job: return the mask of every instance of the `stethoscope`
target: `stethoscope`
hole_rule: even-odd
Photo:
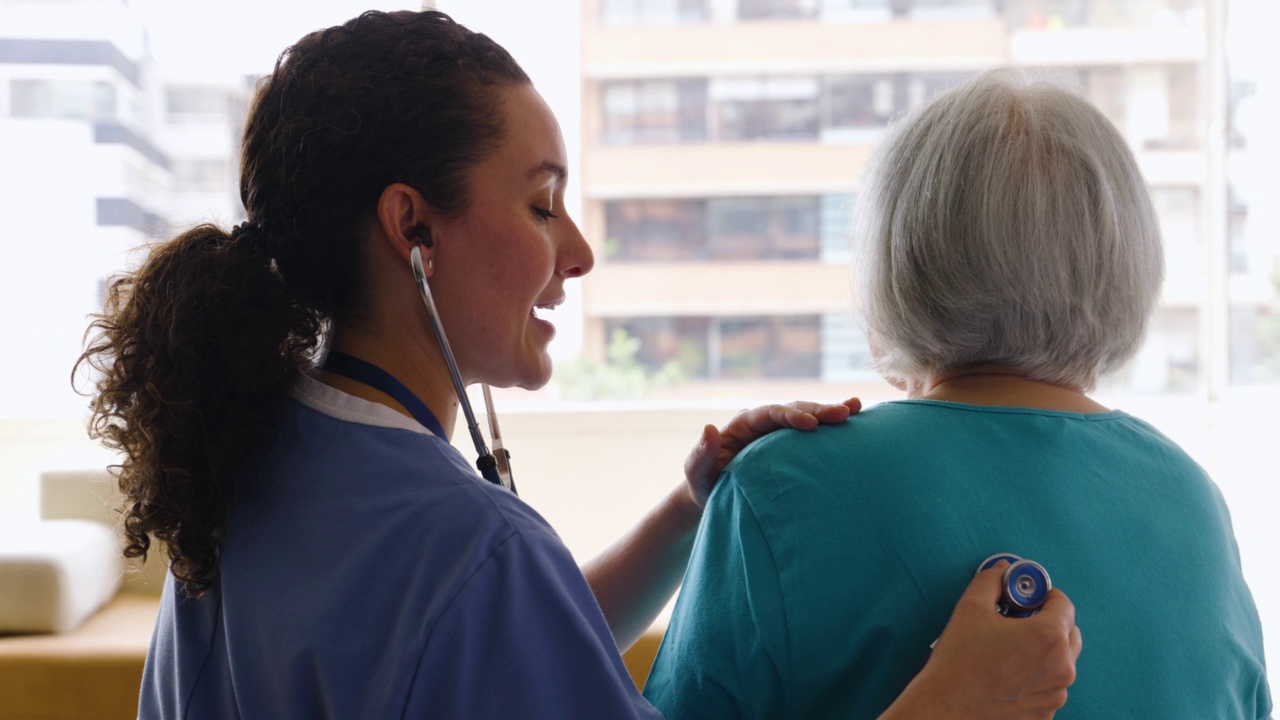
[[[1012,553],[997,553],[982,561],[975,570],[975,576],[1003,560],[1009,563],[1002,575],[1002,593],[996,607],[998,613],[1006,617],[1017,618],[1025,618],[1037,614],[1045,603],[1052,588],[1052,582],[1046,569],[1035,561],[1024,559]],[[938,641],[936,638],[929,646],[930,650],[934,649]]]
[[[516,489],[511,472],[509,453],[503,445],[489,386],[481,385],[494,452],[490,452],[482,435],[428,285],[421,256],[421,245],[431,246],[428,236],[414,244],[410,252],[410,261],[418,290],[447,366],[477,454],[476,465],[482,477],[515,493]],[[352,379],[381,391],[396,400],[421,424],[442,439],[448,440],[439,422],[427,406],[396,378],[372,363],[335,351],[330,351],[323,364],[323,369]]]
[[[1011,563],[1005,568],[1002,578],[1002,596],[997,606],[999,613],[1008,617],[1023,618],[1036,614],[1045,603],[1052,586],[1048,572],[1040,564],[1009,553],[999,553],[989,557],[978,565],[975,575],[992,567],[1001,560]]]

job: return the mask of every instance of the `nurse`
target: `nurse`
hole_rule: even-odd
[[[119,469],[128,557],[165,552],[171,569],[144,674],[141,718],[288,717],[626,718],[658,716],[633,687],[619,656],[652,620],[679,583],[709,491],[724,463],[749,441],[782,426],[806,429],[845,420],[859,406],[795,403],[742,412],[721,431],[709,425],[685,464],[686,478],[643,521],[582,571],[545,521],[511,492],[483,480],[447,441],[457,421],[458,399],[414,282],[409,256],[418,251],[463,382],[538,389],[551,377],[549,312],[563,301],[566,282],[591,270],[593,254],[564,208],[567,160],[557,123],[518,65],[500,46],[435,12],[371,13],[299,40],[260,85],[245,128],[240,188],[248,220],[228,233],[205,224],[153,249],[139,269],[115,280],[82,360],[100,371],[91,430],[125,457]],[[1056,708],[1073,678],[1079,642],[1071,603],[1058,592],[1035,619],[1012,621],[994,613],[999,573],[982,574],[967,591],[933,658],[890,712],[905,716],[989,717],[993,699],[1007,711]],[[390,384],[357,379],[325,357],[351,357],[390,376]]]

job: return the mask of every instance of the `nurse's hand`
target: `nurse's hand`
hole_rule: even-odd
[[[730,460],[750,443],[778,429],[791,428],[802,430],[812,430],[820,424],[838,424],[860,411],[862,402],[857,398],[850,398],[837,405],[803,401],[781,404],[767,405],[740,411],[721,430],[710,424],[705,426],[700,441],[689,454],[684,465],[686,480],[693,500],[699,508],[704,507],[720,473]]]
[[[1082,647],[1081,633],[1075,623],[1075,607],[1063,592],[1054,588],[1040,612],[1030,618],[1006,618],[994,610],[1000,597],[1005,561],[977,575],[959,601],[927,664],[880,719],[929,717],[962,718],[1050,718],[1067,702],[1067,690],[1076,677],[1076,662]]]

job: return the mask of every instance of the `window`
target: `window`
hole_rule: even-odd
[[[738,18],[742,20],[765,19],[773,20],[784,19],[799,19],[812,17],[817,13],[817,0],[739,0],[738,7]]]
[[[788,259],[819,259],[824,235],[823,222],[847,223],[847,218],[839,215],[839,208],[828,219],[822,196],[773,196],[675,200],[671,199],[622,200],[606,202],[606,228],[605,255],[612,260],[657,262]],[[847,227],[836,226],[830,232],[843,233]],[[847,199],[839,196],[839,205]]]
[[[781,140],[817,138],[819,123],[818,103],[820,82],[815,78],[797,78],[777,77],[760,79],[716,79],[711,82],[710,95],[715,108],[717,124],[715,137],[722,141]]]
[[[820,344],[822,320],[820,316],[718,317],[655,317],[610,319],[606,323],[606,334],[612,336],[617,328],[640,341],[637,359],[648,370],[657,371],[674,360],[687,377],[704,379],[817,378],[820,374],[822,355]]]
[[[698,23],[708,21],[708,0],[604,0],[601,7],[601,23],[605,25],[668,25]]]
[[[1202,22],[1202,0],[1154,0],[1107,2],[1096,2],[1088,0],[1004,0],[1006,16],[1012,29],[1045,30],[1057,30],[1067,28],[1116,28],[1157,29],[1183,28],[1198,25]]]
[[[710,258],[717,260],[787,259],[813,259],[818,257],[820,241],[819,232],[820,217],[819,196],[801,197],[776,197],[712,199],[707,201],[707,241]]]
[[[1128,81],[1123,68],[1111,66],[1104,66],[1082,70],[1081,79],[1086,99],[1097,108],[1123,132],[1126,125],[1126,114],[1129,100]]]
[[[699,142],[706,139],[706,80],[645,80],[607,83],[603,89],[604,141],[608,144]]]
[[[834,130],[882,129],[887,126],[896,109],[895,85],[893,76],[867,75],[829,78],[825,81],[824,96],[824,115],[823,119],[824,133]]]
[[[976,18],[995,16],[995,9],[994,0],[914,0],[911,9],[912,18],[923,20],[934,19],[940,20],[978,17]]]
[[[1168,103],[1169,119],[1168,134],[1157,146],[1167,149],[1194,149],[1199,146],[1198,133],[1200,124],[1199,109],[1200,86],[1198,68],[1191,64],[1169,67],[1167,78],[1168,84]]]
[[[621,329],[641,343],[635,359],[649,371],[658,371],[672,361],[676,362],[685,376],[689,378],[707,378],[710,373],[710,319],[703,317],[644,317],[640,318],[611,319],[606,322],[606,335],[612,337],[617,329]]]
[[[173,167],[175,190],[182,191],[211,192],[233,191],[228,172],[228,163],[224,160],[174,160]]]
[[[640,261],[665,261],[699,259],[706,256],[706,240],[704,231],[705,203],[697,200],[626,200],[609,202],[606,206],[606,257],[617,260]]]
[[[905,77],[906,93],[905,104],[907,108],[914,108],[951,88],[964,82],[972,77],[972,73],[918,73]]]
[[[744,318],[722,319],[718,322],[720,345],[720,376],[726,378],[815,378],[819,376],[821,361],[820,340],[820,318],[816,316],[774,316],[765,318]]]
[[[14,79],[10,81],[10,113],[13,117],[26,118],[61,118],[90,120],[97,122],[108,122],[115,119],[117,101],[115,88],[108,82],[33,80]]]
[[[230,101],[226,92],[218,88],[188,86],[168,87],[165,93],[165,103],[166,119],[172,123],[195,122],[219,122],[227,120],[230,112]]]
[[[826,22],[880,22],[889,20],[893,17],[889,0],[821,0],[819,14],[822,20]]]
[[[1066,27],[1080,27],[1089,23],[1087,0],[1007,0],[1005,13],[1012,29],[1036,30],[1059,29]]]

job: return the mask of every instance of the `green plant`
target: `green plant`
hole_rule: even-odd
[[[685,374],[676,361],[669,361],[656,371],[647,367],[636,357],[642,344],[639,339],[631,336],[625,329],[616,328],[611,335],[605,351],[605,361],[583,357],[557,364],[553,380],[554,385],[560,396],[570,400],[616,400],[641,399],[653,391],[677,384],[685,379]]]

